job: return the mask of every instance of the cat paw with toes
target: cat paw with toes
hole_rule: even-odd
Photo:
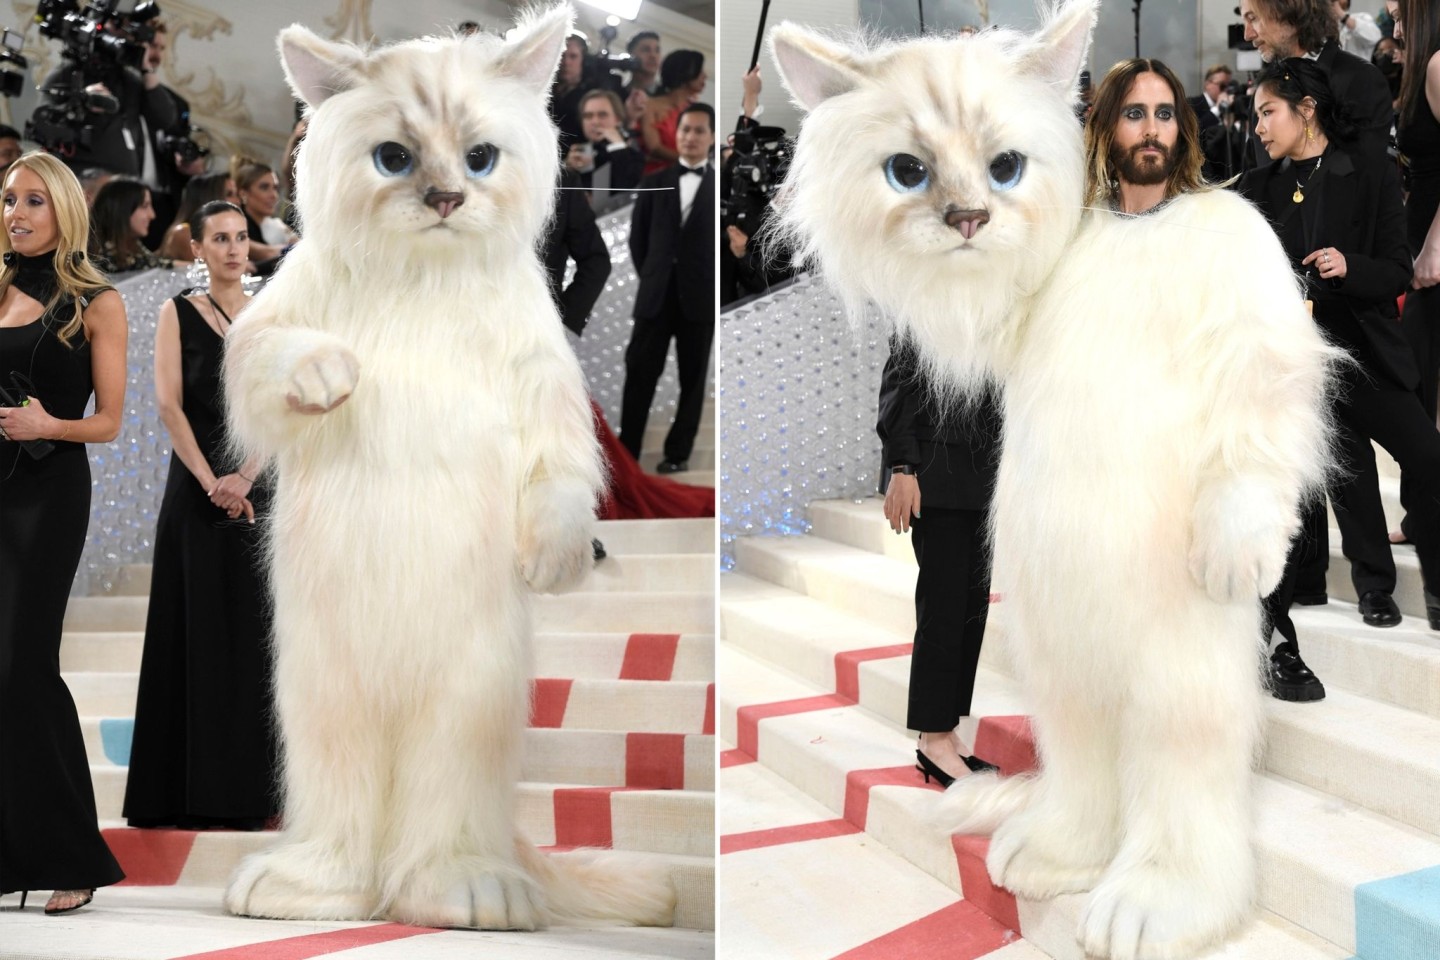
[[[1122,872],[1116,872],[1094,889],[1082,910],[1077,939],[1088,955],[1116,960],[1184,960],[1223,938],[1244,919],[1247,907],[1242,903],[1227,903],[1225,897],[1207,896],[1194,883],[1155,868],[1130,868]]]
[[[531,931],[545,926],[541,896],[529,878],[516,871],[500,869],[477,872],[454,881],[439,889],[423,881],[409,888],[386,911],[387,919],[411,925],[477,929]]]
[[[285,400],[292,410],[304,414],[321,414],[331,411],[349,398],[358,381],[359,363],[354,354],[344,347],[334,346],[314,351],[299,360],[291,374]]]
[[[987,856],[987,871],[995,884],[1028,899],[1046,899],[1063,894],[1090,890],[1104,872],[1105,863],[1088,861],[1076,851],[1065,849],[1063,845],[1042,842],[1039,832],[1005,824],[993,836]]]

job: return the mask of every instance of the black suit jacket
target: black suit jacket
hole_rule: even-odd
[[[1219,120],[1211,110],[1206,98],[1203,94],[1188,98],[1187,102],[1194,112],[1197,118],[1199,129],[1203,131],[1219,124]]]
[[[688,323],[714,325],[715,261],[718,232],[715,216],[715,174],[713,165],[707,165],[689,217],[682,226],[679,189],[680,167],[676,163],[641,180],[640,189],[665,188],[658,192],[640,192],[633,211],[629,248],[640,280],[632,314],[638,319],[651,319],[664,311],[667,291],[672,275],[677,282],[684,318]]]
[[[1001,417],[998,401],[989,391],[978,404],[960,406],[940,418],[928,384],[920,374],[913,348],[891,337],[891,353],[882,374],[876,431],[882,442],[881,494],[887,490],[893,466],[905,463],[915,467],[923,508],[987,510],[993,490],[1000,451]]]
[[[642,178],[645,161],[643,154],[628,146],[612,150],[610,142],[602,140],[594,144],[596,172],[605,165],[610,167],[610,184],[611,188],[634,189]],[[592,186],[595,171],[580,174],[582,185],[588,189]]]
[[[95,114],[90,132],[90,147],[77,147],[72,156],[60,157],[77,175],[90,167],[99,167],[116,174],[138,176],[143,172],[143,131],[139,120],[142,115],[151,131],[173,128],[179,117],[173,93],[161,85],[146,91],[139,71],[121,67],[103,79],[119,103],[119,112],[109,115]],[[58,87],[67,88],[86,79],[81,66],[68,64],[55,69],[41,88]]]
[[[1314,317],[1323,330],[1351,318],[1358,324],[1370,355],[1357,357],[1372,375],[1383,376],[1407,391],[1419,383],[1419,371],[1412,350],[1400,327],[1396,300],[1412,280],[1412,264],[1405,236],[1405,216],[1398,171],[1386,157],[1353,157],[1344,150],[1331,147],[1312,183],[1307,183],[1305,203],[1282,202],[1280,210],[1273,209],[1268,199],[1272,183],[1278,178],[1289,187],[1291,165],[1285,160],[1246,174],[1239,188],[1276,225],[1293,216],[1307,217],[1305,232],[1313,249],[1333,247],[1345,255],[1347,272],[1343,280],[1320,280],[1312,267],[1308,272],[1314,299]],[[1312,252],[1287,249],[1295,263]]]
[[[578,189],[557,190],[556,212],[545,238],[543,257],[552,294],[560,308],[563,324],[577,334],[581,334],[611,271],[609,251],[597,226],[594,214],[582,191]],[[570,285],[562,289],[566,263],[570,258],[576,262],[576,271]],[[567,170],[562,174],[560,186],[568,188],[579,187],[578,176]]]

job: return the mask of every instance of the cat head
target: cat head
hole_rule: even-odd
[[[481,32],[467,37],[421,38],[367,52],[350,44],[326,41],[299,24],[285,29],[278,38],[281,57],[291,89],[308,105],[309,127],[296,163],[297,197],[307,244],[321,244],[347,260],[427,258],[531,250],[551,211],[558,159],[555,130],[546,110],[549,88],[574,16],[566,5],[524,18],[505,40]]]
[[[968,36],[927,37],[901,42],[838,41],[786,22],[770,32],[770,47],[785,86],[806,113],[789,173],[777,199],[776,240],[799,252],[845,299],[853,317],[872,302],[921,346],[921,354],[944,381],[968,391],[982,378],[1022,299],[1037,290],[1078,225],[1084,188],[1082,130],[1074,111],[1079,71],[1085,61],[1098,0],[1070,0],[1032,37],[999,28]]]

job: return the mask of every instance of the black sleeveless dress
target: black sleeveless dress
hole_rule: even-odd
[[[257,510],[257,524],[231,519],[215,505],[179,457],[173,455],[157,523],[149,605],[124,810],[131,826],[227,827],[258,830],[276,811],[276,747],[271,716],[270,607],[264,582],[258,530],[266,492],[258,485],[250,493]],[[180,330],[184,412],[201,452],[218,477],[229,472],[220,376],[223,340],[183,295],[174,298]]]
[[[56,441],[54,452],[37,462],[15,442],[0,440],[0,891],[82,889],[113,884],[125,876],[100,834],[88,761],[74,701],[60,674],[59,649],[68,597],[85,542],[89,519],[91,480],[85,444]],[[83,332],[77,332],[67,348],[56,336],[73,308],[61,305],[27,326],[0,328],[0,376],[8,386],[12,370],[27,375],[48,412],[61,419],[82,419],[92,391],[91,351]]]

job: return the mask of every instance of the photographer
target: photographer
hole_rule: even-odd
[[[585,37],[578,33],[572,33],[566,40],[557,75],[552,87],[549,108],[551,119],[559,130],[559,147],[562,158],[566,155],[571,145],[581,142],[584,138],[579,116],[580,101],[587,89],[583,82],[588,43]]]
[[[139,6],[130,15],[113,14],[114,0],[95,3],[78,13],[65,13],[59,4],[42,2],[37,13],[43,35],[63,40],[62,63],[40,87],[46,101],[32,119],[30,136],[58,155],[75,172],[95,166],[119,175],[140,176],[145,173],[147,131],[170,131],[182,119],[176,97],[161,85],[155,71],[141,68],[152,56],[147,44],[158,34],[150,24],[156,11],[153,4]],[[146,17],[137,23],[136,14]]]
[[[790,147],[781,128],[760,126],[756,119],[760,112],[759,98],[762,87],[760,71],[757,65],[743,76],[742,113],[728,148],[723,152],[721,185],[724,231],[720,257],[720,302],[722,307],[746,297],[766,292],[772,285],[793,275],[788,256],[772,250],[768,258],[762,251],[762,244],[751,240],[761,232],[768,217],[771,197],[788,168]]]
[[[155,33],[146,45],[146,55],[141,69],[147,87],[165,95],[172,101],[178,119],[173,128],[159,128],[150,124],[143,112],[142,119],[147,125],[141,178],[151,189],[156,215],[154,227],[146,240],[147,247],[156,248],[164,241],[164,232],[178,208],[183,190],[190,178],[206,172],[208,152],[200,148],[190,137],[188,101],[158,80],[168,49],[168,31],[163,21],[153,20],[146,25]]]
[[[631,195],[623,191],[633,190],[638,184],[644,164],[644,156],[628,143],[620,126],[623,107],[617,94],[608,90],[591,90],[582,97],[579,109],[584,138],[582,142],[572,144],[566,157],[566,167],[579,176],[579,185],[592,192],[590,202],[597,216],[630,202]]]

